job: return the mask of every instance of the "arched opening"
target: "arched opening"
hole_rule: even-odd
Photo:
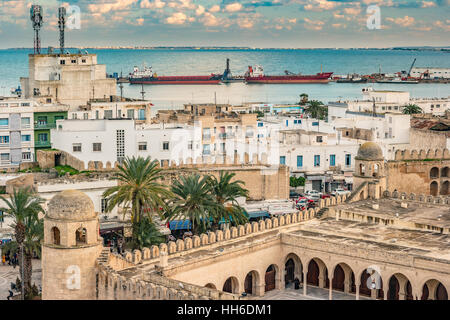
[[[382,281],[381,276],[378,271],[371,268],[367,268],[367,269],[363,271],[360,277],[360,282],[359,293],[364,296],[371,297],[372,295],[372,290],[376,290],[375,295],[376,298],[383,298],[384,295],[383,290],[383,285]]]
[[[387,299],[388,300],[399,300],[399,296],[400,286],[399,282],[396,276],[394,275],[390,277],[388,290]]]
[[[345,287],[345,273],[343,269],[340,265],[337,265],[335,268],[333,275],[332,286],[334,290],[343,291],[344,291]]]
[[[265,292],[267,292],[275,289],[276,281],[276,270],[275,265],[271,264],[267,269],[265,273]]]
[[[53,227],[51,230],[52,239],[52,243],[55,245],[60,245],[60,231],[57,227]]]
[[[85,228],[80,228],[76,230],[76,243],[77,245],[82,244],[86,244],[87,242],[87,232]]]
[[[311,260],[308,266],[307,280],[307,284],[317,286],[319,286],[319,267],[315,260]]]
[[[449,191],[449,187],[450,183],[449,181],[445,181],[441,184],[440,195],[446,195],[450,194]]]
[[[229,277],[225,282],[223,286],[223,290],[222,291],[230,293],[238,293],[239,288],[238,287],[238,282],[237,278],[233,277]]]
[[[257,287],[259,284],[259,276],[257,272],[256,271],[252,271],[247,274],[245,279],[244,282],[244,292],[248,294],[256,295],[256,291]]]
[[[436,280],[432,279],[430,280],[429,280],[423,285],[422,292],[421,300],[448,300],[448,294],[446,289],[441,282],[440,282]]]
[[[378,164],[374,164],[373,169],[373,177],[378,177],[379,175],[379,166]]]
[[[206,288],[215,289],[216,289],[216,286],[214,284],[210,283],[209,283],[205,285]]]
[[[437,167],[433,167],[430,171],[430,177],[431,179],[438,178],[439,176],[439,169]]]
[[[430,194],[433,196],[437,196],[438,194],[438,183],[435,181],[433,181],[430,185]]]
[[[361,175],[365,175],[365,165],[364,164],[360,164],[359,166],[360,172]]]
[[[412,287],[410,282],[408,279],[406,286],[406,293],[405,300],[414,300],[414,298],[412,292]]]
[[[441,177],[450,177],[450,172],[449,167],[445,167],[441,169]]]
[[[303,282],[303,267],[300,259],[295,253],[290,253],[285,259],[285,286],[286,288],[290,287],[299,289],[299,285]]]

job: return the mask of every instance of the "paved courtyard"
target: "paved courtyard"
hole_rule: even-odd
[[[13,282],[15,283],[17,277],[20,278],[19,273],[19,267],[17,266],[15,267],[7,265],[9,264],[3,265],[0,261],[0,300],[6,300],[9,293],[10,287],[11,289],[10,283]],[[35,283],[38,288],[41,286],[41,261],[36,259],[32,261],[33,269],[32,279],[32,283]],[[18,292],[13,291],[15,295]]]
[[[287,288],[284,290],[273,290],[267,293],[262,297],[255,297],[255,299],[262,300],[328,300],[329,296],[329,289],[320,288],[316,287],[308,286],[307,289],[307,296],[303,295],[303,289],[301,286],[299,290],[295,290],[291,288]],[[356,300],[355,295],[351,294],[347,294],[342,292],[337,291],[333,291],[333,300]],[[367,300],[370,298],[360,296],[360,300]]]

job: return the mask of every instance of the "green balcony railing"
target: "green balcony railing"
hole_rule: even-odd
[[[41,141],[37,140],[39,141],[35,141],[35,147],[51,147],[51,142],[49,141]]]
[[[36,123],[34,126],[35,129],[51,129],[56,128],[56,123]]]

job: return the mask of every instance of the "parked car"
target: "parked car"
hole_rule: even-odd
[[[301,195],[295,191],[290,191],[289,197],[292,199],[295,199]]]
[[[321,200],[322,199],[330,198],[332,196],[329,194],[324,194],[321,196]]]
[[[306,196],[307,198],[315,201],[319,200],[322,194],[322,193],[319,192],[315,190],[311,190],[306,192]]]
[[[333,196],[342,195],[347,195],[351,194],[351,191],[342,189],[343,188],[339,188],[337,189],[331,193]]]

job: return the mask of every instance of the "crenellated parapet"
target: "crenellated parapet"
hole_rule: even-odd
[[[391,198],[403,200],[415,201],[425,203],[443,205],[447,206],[450,205],[450,196],[434,196],[421,194],[409,193],[396,191],[392,192],[392,193],[387,190],[383,192],[383,197],[386,198]]]
[[[423,150],[425,149],[417,150],[397,150],[395,153],[395,161],[410,160],[423,160],[427,159],[440,160],[450,160],[450,154],[449,149],[446,148],[442,149],[433,149]]]

